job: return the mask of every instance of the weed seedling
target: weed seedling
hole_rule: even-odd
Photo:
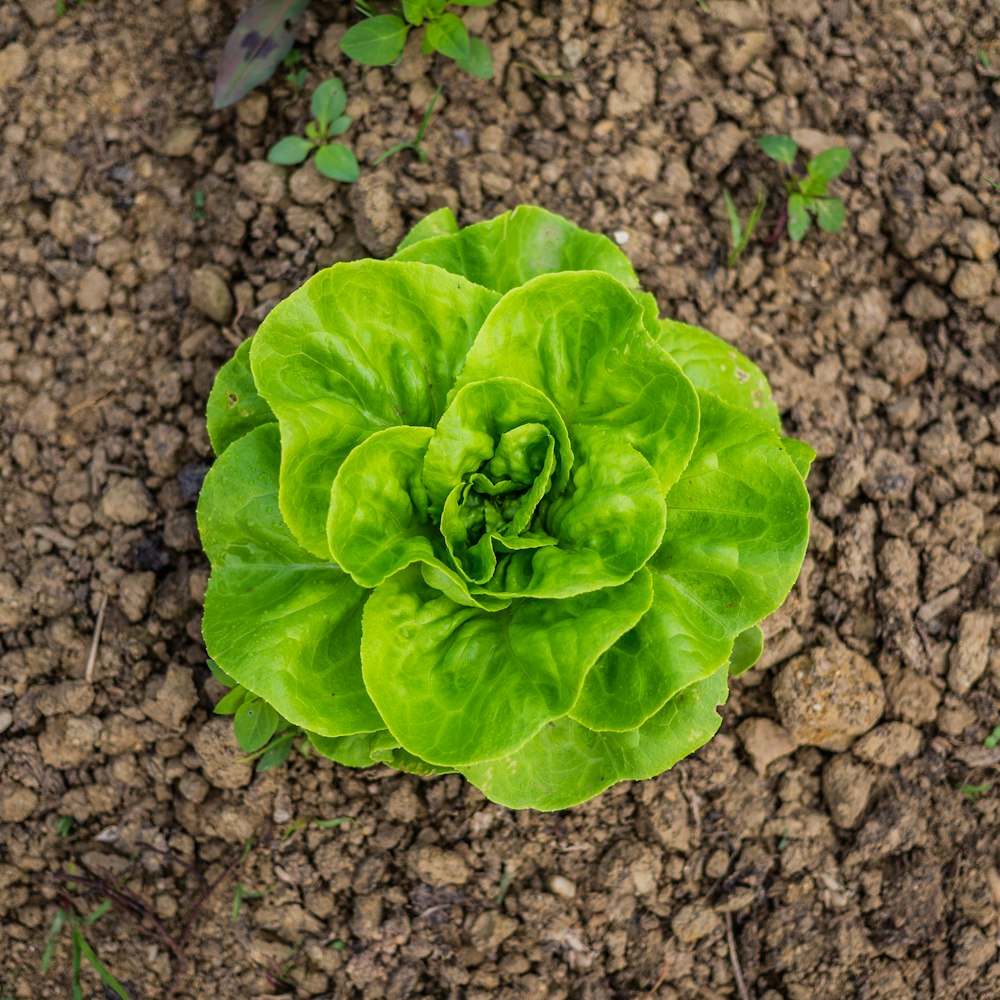
[[[973,800],[987,793],[992,787],[992,782],[986,782],[976,785],[966,783],[958,786],[959,790],[968,798]]]
[[[1000,726],[996,726],[992,731],[988,737],[984,741],[984,747],[988,749],[993,749],[1000,745]]]
[[[731,248],[726,260],[726,267],[734,267],[751,240],[765,205],[765,198],[762,192],[758,194],[757,201],[748,218],[744,228],[732,198],[728,190],[724,190],[723,195],[730,226],[730,236]]]
[[[343,84],[337,77],[321,82],[313,91],[310,107],[313,119],[305,127],[305,137],[290,135],[278,141],[268,152],[267,158],[270,162],[281,165],[302,164],[315,149],[315,166],[320,173],[331,179],[345,183],[354,183],[359,177],[359,167],[355,154],[344,144],[329,140],[344,133],[354,120],[344,113],[347,101]]]
[[[423,117],[412,142],[405,142],[394,145],[384,152],[373,162],[376,167],[390,157],[405,150],[410,150],[416,155],[418,162],[422,163],[426,162],[427,155],[422,145],[422,141],[437,102],[442,91],[442,87],[440,85],[436,90]]]
[[[844,147],[836,147],[819,154],[808,161],[803,175],[797,167],[798,146],[789,136],[783,135],[763,136],[759,141],[761,151],[785,167],[785,184],[787,196],[778,225],[769,242],[774,242],[786,222],[789,235],[794,242],[800,241],[811,226],[813,216],[823,232],[834,233],[842,228],[845,218],[845,207],[842,200],[828,195],[828,184],[841,174],[850,160],[850,151]]]
[[[285,80],[293,90],[295,98],[302,92],[309,72],[301,65],[303,57],[299,50],[293,50],[282,60],[282,65],[286,72]]]
[[[195,223],[201,223],[205,221],[206,217],[205,209],[206,201],[205,189],[199,188],[193,192],[191,218]]]
[[[993,180],[984,176],[982,179],[996,191],[1000,192],[1000,181]]]
[[[345,55],[362,65],[381,66],[395,63],[402,55],[408,35],[415,28],[424,28],[422,47],[425,55],[437,52],[453,60],[460,69],[475,76],[490,80],[493,73],[492,53],[482,40],[471,36],[460,17],[445,10],[449,0],[402,0],[401,14],[374,14],[368,2],[355,4],[366,19],[349,29],[342,38],[340,46]],[[454,6],[490,6],[495,0],[452,0]]]

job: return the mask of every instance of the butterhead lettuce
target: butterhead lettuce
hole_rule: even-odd
[[[659,317],[653,297],[641,291],[629,262],[613,243],[538,208],[525,207],[463,230],[445,209],[420,222],[391,260],[339,263],[317,274],[277,306],[219,374],[208,406],[208,429],[218,457],[206,479],[198,507],[199,530],[213,568],[203,609],[206,649],[225,674],[307,734],[318,752],[352,767],[381,763],[422,774],[460,772],[490,799],[515,808],[560,809],[587,800],[613,783],[655,776],[706,742],[718,728],[729,679],[761,655],[760,622],[784,601],[802,565],[808,533],[808,445],[784,437],[765,376],[749,360],[709,332]]]

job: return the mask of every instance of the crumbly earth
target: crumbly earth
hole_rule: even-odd
[[[1000,183],[1000,13],[990,0],[707,0],[506,0],[464,15],[494,49],[496,82],[477,81],[410,49],[399,67],[359,73],[336,50],[351,4],[314,3],[298,34],[311,84],[335,72],[346,78],[363,181],[351,188],[264,162],[269,144],[304,121],[305,101],[278,78],[229,111],[210,110],[210,84],[223,40],[243,3],[179,0],[142,4],[93,0],[57,17],[52,0],[12,0],[0,9],[0,918],[0,998],[70,997],[70,938],[60,937],[47,975],[39,964],[69,866],[120,885],[145,908],[142,922],[115,907],[85,934],[132,998],[242,998],[281,994],[338,998],[690,998],[956,1000],[1000,997],[1000,750],[983,744],[1000,721],[1000,508],[1000,282],[997,269]],[[817,446],[812,543],[799,586],[771,622],[763,665],[735,683],[719,738],[671,772],[560,814],[515,813],[491,804],[456,777],[430,780],[303,759],[259,776],[240,762],[227,722],[210,714],[221,690],[205,669],[198,614],[207,576],[193,510],[210,454],[202,411],[215,370],[279,299],[322,265],[386,252],[423,212],[448,203],[466,224],[526,201],[542,204],[619,241],[667,314],[712,328],[765,366],[791,431]],[[762,231],[774,226],[781,180],[754,140],[766,132],[790,132],[809,153],[844,142],[855,156],[836,188],[848,205],[843,232],[752,246],[735,269],[724,268],[725,188],[745,215],[760,189],[771,193]],[[388,145],[411,137],[438,81],[446,86],[419,164],[408,152],[369,166]],[[68,890],[86,913],[99,901],[79,884]],[[110,996],[85,966],[86,997]],[[202,905],[201,879],[223,879]]]

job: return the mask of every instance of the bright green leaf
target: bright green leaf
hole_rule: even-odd
[[[341,115],[332,121],[328,129],[328,136],[338,136],[344,133],[350,127],[353,122],[353,118],[348,115]]]
[[[214,714],[225,715],[231,715],[236,713],[246,700],[250,694],[244,687],[237,685],[223,696],[214,708]]]
[[[807,175],[819,178],[827,183],[841,174],[849,163],[851,156],[850,150],[844,147],[836,147],[826,150],[809,160],[806,167]]]
[[[470,37],[468,54],[455,60],[457,66],[465,72],[482,79],[490,80],[493,76],[493,58],[489,47],[480,39],[476,37]]]
[[[363,65],[382,66],[395,62],[402,54],[410,27],[402,18],[394,15],[379,15],[367,19],[349,29],[341,39],[340,48],[347,57]]]
[[[794,162],[798,149],[797,145],[788,135],[770,135],[759,138],[759,145],[762,151],[769,157],[786,165],[790,165]]]
[[[423,240],[444,235],[453,235],[459,232],[459,226],[452,211],[447,205],[430,213],[413,226],[398,246],[396,251],[397,255],[407,248]]]
[[[359,165],[354,153],[346,146],[340,143],[328,143],[317,150],[315,157],[315,164],[318,171],[325,176],[344,183],[354,183],[359,177]]]
[[[274,422],[276,418],[268,405],[258,393],[250,367],[251,338],[242,343],[232,358],[219,371],[209,396],[207,407],[207,429],[213,448],[217,455],[221,455],[233,442],[262,424]]]
[[[429,23],[426,29],[427,40],[434,50],[450,58],[457,60],[467,58],[470,54],[470,41],[467,29],[461,19],[452,13],[444,13],[440,17]]]
[[[824,232],[835,233],[841,229],[845,220],[845,205],[840,199],[830,198],[817,200],[815,208],[818,225]]]
[[[242,751],[250,753],[260,749],[271,739],[280,721],[278,715],[270,705],[258,698],[245,700],[236,713],[234,719],[234,731]]]
[[[313,91],[310,107],[312,116],[322,129],[327,127],[345,111],[347,99],[344,86],[339,78],[330,78],[320,83]]]
[[[788,231],[792,240],[798,242],[803,238],[810,226],[811,220],[807,210],[807,204],[804,198],[798,194],[792,194],[788,200]]]
[[[268,162],[280,165],[293,165],[302,163],[306,158],[313,147],[312,143],[298,136],[286,136],[271,147],[267,155]]]
[[[729,671],[731,676],[737,676],[743,673],[755,664],[763,653],[764,637],[759,625],[753,625],[741,633],[736,639],[729,660]]]

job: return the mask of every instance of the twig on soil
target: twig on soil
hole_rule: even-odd
[[[96,663],[108,599],[106,591],[102,596],[97,615],[94,632],[85,671],[85,681],[91,684]]]
[[[244,312],[242,301],[237,300],[236,311],[230,325],[221,327],[221,331],[224,337],[237,348],[242,345],[243,339],[239,333],[239,324]]]
[[[737,949],[733,927],[733,921],[731,912],[727,911],[725,917],[727,942],[737,990],[740,1000],[750,1000],[750,996],[745,982]]]
[[[695,827],[696,840],[700,842],[702,835],[702,824],[700,808],[701,797],[689,785],[685,768],[682,764],[678,769],[681,791],[689,807]]]
[[[67,418],[71,418],[90,408],[100,405],[114,390],[110,388],[105,390],[96,396],[78,403],[67,412]]]
[[[34,525],[31,529],[33,533],[62,548],[71,551],[75,549],[76,545],[75,541],[57,530],[45,525]]]

